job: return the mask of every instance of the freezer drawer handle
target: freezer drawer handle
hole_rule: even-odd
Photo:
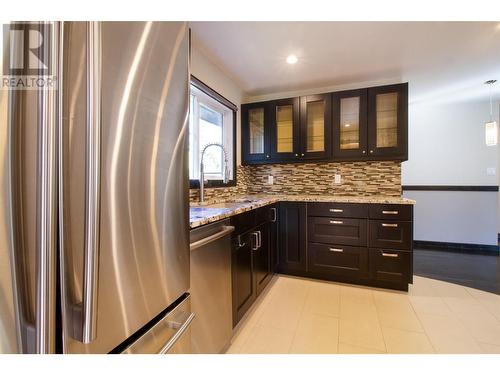
[[[399,256],[399,254],[388,253],[382,252],[382,256],[385,257],[398,258]]]
[[[167,354],[169,351],[176,343],[184,333],[189,327],[195,317],[195,313],[191,313],[184,323],[183,323],[177,331],[173,336],[162,348],[159,352],[158,354]]]
[[[337,213],[342,213],[343,211],[343,209],[331,209],[328,211],[332,212]]]
[[[223,226],[222,230],[214,234],[197,241],[190,244],[190,250],[194,250],[206,245],[219,239],[225,236],[234,231],[235,227],[233,226]],[[242,246],[241,243],[240,246]]]
[[[382,223],[382,227],[388,227],[397,228],[398,226],[398,224],[392,224],[386,223]]]
[[[396,215],[400,212],[396,211],[387,211],[383,210],[382,213],[385,214],[392,215]]]
[[[343,221],[335,220],[330,220],[330,224],[339,224],[339,225],[343,224]]]

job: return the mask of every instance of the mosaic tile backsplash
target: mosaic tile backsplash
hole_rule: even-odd
[[[394,196],[401,197],[401,163],[396,161],[376,161],[372,162],[343,162],[321,163],[291,164],[278,164],[251,166],[237,166],[237,186],[226,188],[210,188],[205,190],[206,200],[223,199],[236,195],[255,194],[284,194],[293,195],[297,194],[320,195],[367,196],[373,195]],[[198,198],[198,189],[191,189],[190,194],[190,200],[195,202]],[[341,174],[341,184],[333,184],[335,174]],[[274,185],[267,184],[268,175],[274,176]]]

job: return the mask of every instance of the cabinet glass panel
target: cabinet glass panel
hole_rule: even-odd
[[[360,101],[360,97],[351,97],[349,98],[342,98],[340,102],[340,149],[358,149],[360,140],[359,123]]]
[[[277,143],[276,145],[278,154],[279,153],[293,152],[293,105],[282,105],[280,106],[276,106],[276,135]]]
[[[264,108],[253,108],[255,109],[250,109],[248,114],[249,118],[249,127],[250,145],[249,150],[250,154],[260,154],[264,153]]]
[[[324,151],[325,146],[324,127],[325,129],[324,118],[325,105],[324,101],[315,101],[313,102],[308,102],[306,110],[307,116],[307,152],[313,152]]]
[[[392,93],[388,93],[376,95],[376,148],[397,147],[398,129],[397,117],[398,113],[398,95],[397,91]]]

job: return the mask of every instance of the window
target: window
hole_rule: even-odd
[[[191,80],[190,101],[189,134],[189,175],[191,188],[199,187],[201,153],[205,145],[216,143],[222,145],[226,151],[228,161],[226,170],[228,181],[225,185],[223,181],[225,169],[223,152],[220,147],[212,146],[206,149],[204,156],[204,173],[207,187],[234,186],[236,182],[235,175],[236,162],[235,153],[235,132],[236,106],[231,103],[194,77]]]

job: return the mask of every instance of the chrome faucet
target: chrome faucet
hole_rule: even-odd
[[[199,203],[204,203],[204,184],[205,180],[204,175],[204,166],[203,161],[205,152],[209,147],[214,146],[220,147],[223,153],[224,157],[223,181],[223,183],[227,183],[229,174],[228,168],[228,164],[227,153],[223,145],[219,143],[209,143],[204,146],[201,152],[200,161],[200,186]]]

